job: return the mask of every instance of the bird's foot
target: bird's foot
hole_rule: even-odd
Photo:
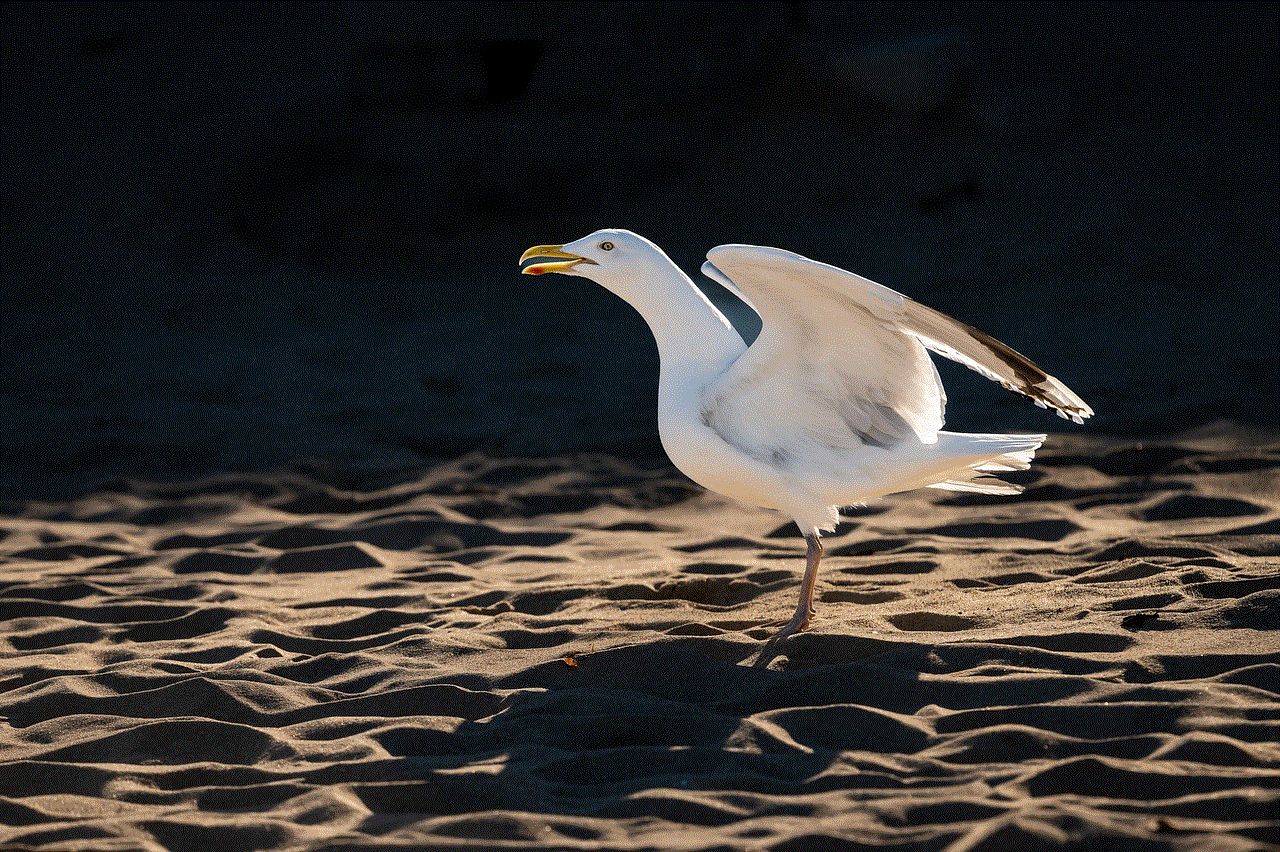
[[[778,634],[784,631],[780,628],[785,628],[792,624],[794,619],[787,620],[779,620],[763,624],[762,627],[773,628],[777,629]],[[807,621],[804,623],[796,626],[789,632],[796,632],[804,630],[809,626]],[[776,635],[770,638],[778,638]]]
[[[813,609],[807,607],[796,612],[792,619],[784,623],[781,630],[768,640],[754,663],[752,667],[761,668],[766,667],[777,655],[779,645],[788,637],[807,628],[814,613]]]
[[[811,608],[804,619],[790,630],[791,633],[797,632],[805,630],[809,626],[810,620],[817,613]],[[775,628],[784,628],[793,625],[796,621],[796,617],[785,620],[779,620],[767,623],[761,626]],[[777,639],[784,631],[780,630],[778,635],[776,635],[770,639]]]

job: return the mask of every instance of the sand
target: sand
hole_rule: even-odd
[[[704,494],[659,459],[648,465],[592,454],[520,459],[471,455],[426,469],[356,474],[316,464],[173,484],[122,482],[70,502],[8,502],[0,527],[3,634],[0,848],[53,850],[638,849],[666,850],[1280,849],[1280,436],[1219,422],[1159,439],[1052,436],[1016,499],[917,491],[858,509],[827,543],[813,628],[791,640],[769,671],[748,668],[775,621],[793,610],[804,542],[780,517]]]

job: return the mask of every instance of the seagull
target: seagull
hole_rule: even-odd
[[[674,465],[697,484],[741,503],[777,510],[795,521],[808,545],[796,614],[765,644],[754,665],[768,666],[781,642],[810,624],[817,571],[822,554],[821,533],[835,531],[839,508],[922,487],[989,494],[1017,494],[1022,489],[990,474],[1027,468],[1046,435],[967,434],[942,431],[946,395],[928,350],[960,363],[1078,424],[1094,413],[1082,399],[1027,358],[984,333],[854,273],[777,248],[729,243],[710,249],[700,270],[756,311],[763,326],[750,347],[692,280],[652,241],[625,229],[603,229],[568,244],[531,246],[520,258],[522,274],[557,273],[590,278],[633,306],[652,330],[659,354],[658,425],[662,445]]]

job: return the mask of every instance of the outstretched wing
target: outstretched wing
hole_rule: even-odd
[[[1080,423],[1094,413],[1091,407],[1062,383],[1017,351],[980,331],[912,300],[902,296],[905,321],[902,329],[920,340],[928,349],[962,364],[1009,389],[1028,397],[1040,407],[1053,409],[1059,416]]]
[[[709,425],[742,450],[779,464],[802,443],[839,454],[867,445],[889,447],[909,437],[933,444],[941,427],[945,394],[925,347],[959,362],[1078,423],[1093,412],[1082,400],[1028,359],[993,338],[858,275],[780,249],[743,245],[726,245],[710,250],[703,272],[741,295],[762,317],[762,331],[750,348],[703,395],[703,415]]]

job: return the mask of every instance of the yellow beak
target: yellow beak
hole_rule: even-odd
[[[557,272],[564,271],[579,263],[595,264],[595,261],[562,251],[563,247],[559,245],[538,245],[530,248],[523,253],[519,261],[522,265],[529,258],[547,258],[556,260],[541,261],[522,268],[522,274],[540,275],[549,272]]]

